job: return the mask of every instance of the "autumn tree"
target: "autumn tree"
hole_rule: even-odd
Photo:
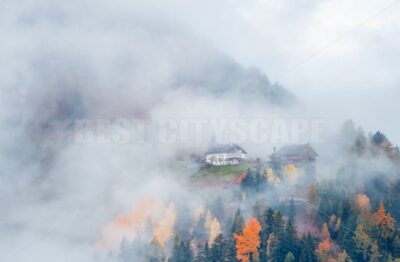
[[[370,200],[367,195],[363,194],[359,193],[361,194],[357,194],[355,198],[356,206],[358,210],[362,216],[366,216],[370,214],[371,210]]]
[[[389,243],[389,240],[393,237],[395,228],[394,227],[394,222],[392,217],[390,214],[386,214],[385,209],[383,202],[381,202],[379,206],[377,211],[375,212],[373,216],[375,224],[375,233],[381,247],[386,251]]]
[[[252,261],[254,258],[258,257],[258,248],[260,243],[260,239],[259,234],[261,230],[261,227],[257,219],[253,218],[250,218],[247,223],[246,227],[243,230],[243,235],[233,234],[236,241],[236,256],[239,261],[246,262]]]
[[[210,226],[209,240],[208,241],[210,247],[213,243],[216,237],[221,233],[221,229],[219,221],[218,222],[217,218],[214,218],[211,223]]]
[[[324,223],[321,232],[321,241],[318,246],[317,251],[318,255],[322,261],[328,261],[329,255],[330,257],[331,247],[331,239],[327,223]]]
[[[344,252],[340,252],[338,255],[338,257],[337,262],[352,262],[351,258],[349,256],[346,251],[342,251]]]
[[[379,256],[376,243],[373,243],[371,239],[365,231],[364,226],[361,224],[357,226],[356,232],[354,237],[355,245],[355,252],[357,256],[357,261],[370,261],[371,259],[371,255],[376,258],[379,257]]]
[[[381,253],[379,251],[379,247],[376,241],[375,240],[372,244],[371,242],[369,253],[369,262],[379,262],[381,257],[382,257]]]
[[[308,201],[310,204],[307,209],[307,211],[310,216],[314,216],[315,213],[320,202],[320,198],[319,189],[317,185],[315,184],[310,184],[307,189],[307,197]]]

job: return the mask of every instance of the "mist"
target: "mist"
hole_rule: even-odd
[[[220,143],[241,143],[252,158],[267,161],[275,146],[293,142],[312,142],[312,134],[300,141],[291,141],[276,124],[286,123],[290,132],[293,119],[303,119],[307,124],[323,122],[323,139],[315,146],[323,152],[343,138],[334,138],[340,124],[350,117],[371,132],[382,130],[398,141],[398,125],[382,116],[397,113],[398,78],[393,70],[397,65],[398,50],[388,45],[383,53],[376,53],[382,48],[375,39],[381,37],[396,44],[400,23],[393,9],[379,17],[362,32],[347,38],[323,54],[290,72],[288,68],[332,38],[321,33],[327,28],[350,28],[359,18],[379,10],[378,1],[372,1],[356,14],[341,14],[352,18],[347,25],[318,24],[334,14],[326,10],[333,4],[300,1],[294,8],[288,0],[276,5],[270,1],[254,1],[247,3],[236,1],[205,1],[194,3],[145,1],[25,1],[3,1],[0,6],[0,102],[0,259],[6,261],[97,261],[98,257],[106,258],[105,252],[96,247],[105,225],[111,223],[121,214],[129,213],[143,198],[154,197],[160,200],[165,210],[173,201],[177,210],[187,208],[191,213],[217,196],[228,199],[238,192],[221,187],[197,188],[188,179],[199,165],[188,156],[192,154],[202,155],[215,139]],[[188,130],[184,123],[188,120],[236,120],[240,123],[260,119],[269,120],[269,138],[262,142],[238,136],[230,137],[213,129],[203,132],[200,139],[181,137]],[[160,125],[166,120],[176,125],[174,139],[168,142]],[[335,167],[326,153],[321,170],[327,171],[322,177],[331,177]],[[121,139],[121,128],[132,132],[127,140]],[[283,196],[292,189],[284,183],[279,189]],[[383,158],[376,169],[391,168]],[[333,7],[340,12],[345,4],[340,2]],[[366,98],[361,101],[356,96],[367,93]],[[336,162],[346,160],[336,157],[339,153],[334,152]],[[371,52],[371,59],[364,58],[366,52]],[[311,125],[305,132],[316,132]],[[249,208],[244,208],[245,215],[250,216]],[[143,231],[141,237],[151,239]],[[144,137],[136,140],[138,132]],[[383,59],[389,53],[392,59]],[[88,133],[92,139],[86,140]]]

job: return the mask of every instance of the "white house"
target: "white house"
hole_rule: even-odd
[[[212,148],[207,152],[206,153],[206,163],[212,165],[218,166],[225,165],[236,165],[240,164],[243,160],[245,160],[247,153],[244,149],[239,146],[235,144],[227,144],[225,145],[218,145]]]

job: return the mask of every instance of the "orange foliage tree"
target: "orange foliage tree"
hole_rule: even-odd
[[[377,228],[377,232],[378,236],[384,240],[386,240],[392,237],[394,233],[394,222],[392,217],[390,214],[386,214],[384,206],[385,205],[381,202],[378,209],[374,214],[373,217]]]
[[[317,253],[322,261],[329,261],[329,255],[331,248],[331,238],[328,227],[327,223],[324,223],[321,232],[321,241],[318,246],[317,251]]]
[[[239,261],[245,262],[249,262],[251,257],[258,257],[258,248],[260,243],[260,239],[259,234],[261,230],[261,226],[257,219],[253,218],[250,218],[247,223],[247,224],[243,230],[243,234],[241,235],[233,234],[236,241],[236,246],[237,254],[236,256]]]

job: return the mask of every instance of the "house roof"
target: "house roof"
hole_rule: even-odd
[[[317,154],[312,147],[308,144],[296,144],[294,145],[287,145],[280,148],[276,153],[277,156],[294,155],[300,155],[308,151],[315,155],[316,156]]]
[[[241,151],[246,154],[248,153],[241,147],[236,144],[223,144],[221,145],[217,145],[209,149],[206,153],[206,154],[210,154],[227,153],[232,153],[240,150]]]

